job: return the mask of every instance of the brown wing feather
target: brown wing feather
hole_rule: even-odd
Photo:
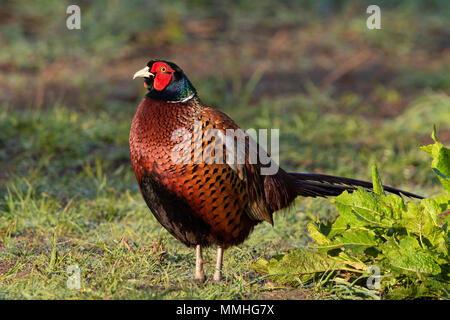
[[[273,224],[272,213],[286,207],[295,199],[295,188],[293,179],[282,169],[278,167],[277,173],[273,175],[261,175],[262,164],[259,161],[259,157],[257,163],[250,163],[249,158],[249,138],[247,135],[245,149],[245,164],[237,164],[237,170],[242,172],[239,178],[244,182],[249,196],[249,200],[247,214],[251,219],[258,221],[266,221]],[[222,130],[225,133],[227,129],[241,130],[234,121],[225,114],[211,107],[203,107],[202,115],[214,128]],[[267,153],[257,145],[258,152],[264,152],[264,156],[267,157]],[[229,152],[226,149],[224,153]]]

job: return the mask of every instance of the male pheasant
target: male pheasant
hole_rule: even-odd
[[[213,280],[220,281],[224,248],[241,243],[248,237],[254,226],[263,221],[273,224],[273,213],[289,206],[297,196],[336,196],[345,190],[353,191],[358,186],[371,189],[371,183],[353,179],[319,174],[301,173],[288,173],[279,167],[269,174],[262,174],[263,169],[272,166],[274,162],[262,164],[260,155],[270,159],[263,149],[256,147],[256,161],[249,146],[252,139],[244,135],[243,161],[239,161],[239,153],[232,150],[239,142],[237,136],[232,136],[231,143],[226,130],[240,130],[234,121],[223,113],[202,103],[194,87],[181,69],[174,63],[162,60],[151,60],[146,67],[135,73],[133,78],[144,78],[144,84],[148,92],[140,104],[132,122],[129,140],[132,165],[142,194],[148,206],[158,221],[177,239],[187,246],[196,248],[196,265],[194,279],[205,281],[201,249],[214,244],[218,247],[216,267]],[[386,186],[385,191],[420,198],[414,194]],[[225,162],[226,155],[233,155]]]

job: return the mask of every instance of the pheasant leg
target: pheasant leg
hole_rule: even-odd
[[[195,269],[194,280],[195,280],[202,283],[204,282],[206,278],[203,269],[202,249],[200,245],[197,245],[196,248],[196,265]]]
[[[218,246],[217,251],[217,257],[216,266],[213,279],[216,282],[220,282],[222,279],[222,271],[223,253],[223,248],[222,246]]]

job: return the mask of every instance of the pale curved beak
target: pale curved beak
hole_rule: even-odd
[[[154,76],[154,74],[149,71],[149,67],[147,65],[146,67],[136,72],[133,77],[133,80],[137,78],[144,78],[152,76]]]

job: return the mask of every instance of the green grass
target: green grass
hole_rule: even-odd
[[[296,2],[283,0],[274,10],[274,1],[262,1],[258,8],[251,1],[233,2],[224,7],[211,7],[202,1],[176,2],[156,7],[155,2],[139,1],[130,5],[117,1],[104,9],[99,3],[83,7],[82,33],[70,32],[63,28],[65,3],[41,2],[39,6],[25,1],[17,1],[0,10],[0,17],[11,11],[10,19],[1,25],[0,43],[9,49],[0,52],[0,109],[0,299],[145,299],[376,298],[370,293],[343,283],[321,288],[320,282],[300,288],[279,287],[251,269],[250,265],[261,256],[268,258],[311,244],[305,228],[310,220],[333,218],[338,212],[324,199],[298,199],[292,211],[275,214],[275,227],[260,223],[245,244],[226,250],[224,264],[224,283],[193,283],[194,252],[178,242],[162,228],[147,208],[139,192],[129,160],[128,137],[132,117],[144,92],[141,83],[130,80],[132,74],[153,55],[175,61],[185,69],[205,103],[215,106],[225,112],[244,128],[280,128],[280,166],[291,171],[310,171],[367,179],[373,162],[379,167],[384,183],[428,196],[440,193],[439,181],[429,169],[429,158],[417,147],[430,142],[429,133],[435,123],[440,137],[446,145],[450,126],[450,78],[445,54],[448,10],[447,1],[435,1],[425,9],[416,1],[386,3],[386,20],[381,31],[370,32],[364,28],[365,6],[351,1]],[[349,71],[333,82],[325,84],[321,81],[338,67],[365,49],[373,53],[373,59]],[[67,266],[76,265],[81,269],[81,290],[67,288]],[[209,19],[218,23],[211,35],[204,35],[188,23]],[[213,247],[205,252],[207,277],[212,278],[215,251]],[[266,50],[274,42],[273,49],[269,55]]]

